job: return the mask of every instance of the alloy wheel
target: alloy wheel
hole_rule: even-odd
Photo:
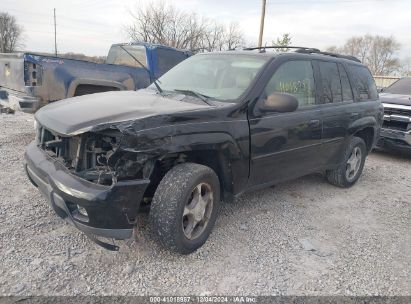
[[[187,203],[184,208],[182,226],[185,237],[190,240],[193,240],[197,238],[203,233],[207,226],[212,213],[213,205],[213,201],[214,197],[212,189],[210,185],[206,183],[200,183],[192,190],[191,194]]]
[[[362,160],[362,153],[360,147],[356,146],[352,151],[349,158],[348,159],[346,165],[346,177],[348,181],[352,181],[354,179],[358,172],[360,168]]]

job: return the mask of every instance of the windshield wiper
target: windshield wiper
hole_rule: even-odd
[[[197,97],[207,104],[211,106],[213,106],[213,104],[208,101],[209,97],[210,99],[211,97],[200,93],[192,90],[184,89],[176,89],[173,91],[177,92],[181,92],[180,93],[193,95]]]
[[[147,71],[150,76],[151,74],[151,73],[138,59],[121,45],[120,46],[121,50],[122,49],[130,56]],[[159,82],[157,78],[156,79],[153,73],[153,82],[160,94],[164,93],[163,92],[163,91],[159,85],[158,82]]]

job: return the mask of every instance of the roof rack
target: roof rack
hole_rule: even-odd
[[[323,52],[318,49],[314,48],[303,47],[295,46],[264,46],[260,47],[256,47],[244,48],[244,50],[260,50],[260,52],[265,52],[265,49],[295,49],[294,53],[295,51],[296,53],[311,54],[318,54],[340,58],[346,59],[358,62],[362,62],[359,59],[354,56],[347,55],[343,55],[330,52]]]
[[[317,52],[321,51],[320,50],[313,48],[304,47],[296,46],[263,46],[259,47],[252,47],[242,49],[244,50],[257,50],[274,49],[296,49],[319,51]]]

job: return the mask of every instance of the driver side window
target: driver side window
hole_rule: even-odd
[[[265,95],[269,96],[274,93],[286,93],[294,95],[298,99],[299,107],[315,104],[315,85],[312,65],[310,61],[300,60],[296,60],[294,61],[289,61],[284,63],[277,69],[265,88]]]

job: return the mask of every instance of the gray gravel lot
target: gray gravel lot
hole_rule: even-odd
[[[273,295],[411,295],[411,158],[382,152],[372,153],[367,160],[363,175],[356,186],[350,189],[340,189],[327,184],[321,175],[312,175],[263,190],[244,195],[231,204],[224,204],[213,233],[207,243],[194,254],[187,256],[172,254],[163,250],[151,240],[147,227],[148,214],[141,214],[134,240],[117,242],[121,247],[119,252],[113,253],[100,248],[75,229],[56,216],[37,190],[27,180],[22,168],[24,148],[33,138],[33,117],[27,114],[17,113],[13,115],[0,114],[0,294],[37,295],[137,295],[144,294],[193,295],[222,294]]]

